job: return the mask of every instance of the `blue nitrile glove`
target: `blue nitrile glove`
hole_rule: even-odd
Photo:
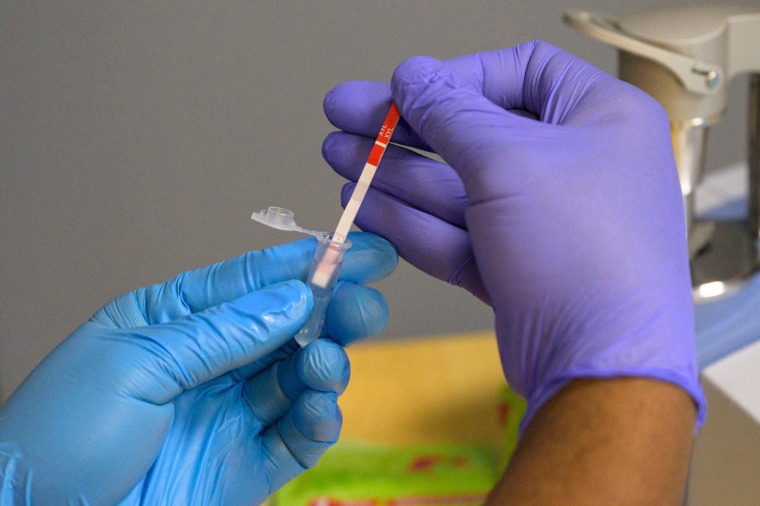
[[[360,227],[387,237],[406,260],[429,274],[465,288],[493,306],[502,365],[510,385],[530,401],[526,421],[559,389],[575,378],[646,377],[671,382],[687,390],[699,407],[698,421],[704,419],[705,405],[697,377],[693,315],[684,214],[666,114],[652,98],[581,60],[544,42],[532,42],[515,47],[446,61],[417,56],[400,65],[389,83],[352,82],[339,85],[324,99],[328,119],[344,132],[332,133],[323,144],[324,157],[337,172],[355,181],[392,98],[404,118],[393,134],[393,142],[438,153],[446,165],[395,145],[388,149],[356,221]],[[346,201],[353,184],[347,185],[342,199]]]
[[[303,282],[311,265],[316,241],[308,239],[248,254],[222,263],[183,274],[170,281],[131,292],[107,304],[41,362],[0,410],[0,503],[5,504],[221,504],[256,504],[315,462],[338,437],[342,419],[336,401],[348,382],[349,364],[341,345],[381,331],[387,322],[387,303],[376,290],[356,284],[375,280],[390,274],[397,262],[395,250],[387,241],[371,234],[351,234],[352,248],[346,255],[326,326],[332,339],[320,339],[301,350],[292,338],[305,321],[313,303],[310,292]]]

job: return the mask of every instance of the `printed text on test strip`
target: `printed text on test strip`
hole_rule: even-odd
[[[400,117],[399,109],[392,103],[390,108],[360,176],[333,235],[333,241],[344,242],[354,221],[372,180],[389,142]]]

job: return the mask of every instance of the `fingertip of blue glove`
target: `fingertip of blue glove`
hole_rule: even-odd
[[[342,423],[342,415],[337,405],[337,395],[333,393],[317,392],[308,389],[295,402],[290,412],[277,423],[277,430],[282,441],[298,464],[305,468],[313,467],[326,450],[337,441]]]
[[[333,392],[319,392],[312,390],[306,390],[295,403],[292,411],[293,415],[293,424],[300,434],[312,441],[331,444],[337,441],[342,423],[342,414],[337,403],[337,394]]]
[[[333,393],[340,395],[346,390],[350,376],[350,363],[347,355],[343,347],[328,339],[319,339],[305,348],[299,357],[299,366],[298,371],[305,385],[314,390]]]
[[[304,312],[308,313],[311,309],[313,302],[313,297],[310,289],[306,283],[300,280],[292,279],[267,286],[253,293],[266,294],[268,300],[272,301],[273,305],[281,305],[287,308],[292,307],[294,311]]]
[[[389,317],[389,306],[383,295],[377,290],[370,287],[342,284],[335,291],[329,307],[325,324],[325,330],[330,337],[341,345],[346,346],[356,341],[381,333],[387,325]]]
[[[301,280],[288,280],[264,287],[249,293],[229,304],[241,315],[254,316],[264,322],[270,329],[284,328],[286,333],[291,332],[297,332],[305,322],[313,306],[313,296],[309,287]]]
[[[347,386],[350,375],[350,366],[347,355],[341,346],[328,339],[320,339],[297,351],[295,356],[281,363],[278,373],[280,387],[290,399],[296,399],[305,389],[342,394]]]

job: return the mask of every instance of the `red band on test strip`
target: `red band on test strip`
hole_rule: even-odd
[[[371,151],[369,158],[363,169],[358,181],[362,185],[357,185],[343,213],[333,236],[333,240],[341,240],[347,235],[354,220],[364,197],[387,146],[391,139],[394,130],[400,118],[400,113],[395,104],[392,103]]]
[[[395,104],[392,104],[385,119],[368,158],[367,163],[375,167],[379,165],[381,159],[392,136],[394,130],[400,117],[399,111]]]
[[[375,167],[378,165],[384,153],[385,149],[381,144],[375,143],[370,153],[368,158],[367,163]]]
[[[390,141],[393,132],[400,118],[400,113],[396,105],[392,103],[388,113],[384,121],[379,134],[376,140],[387,145]]]

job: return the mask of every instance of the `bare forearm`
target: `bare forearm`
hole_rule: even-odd
[[[687,474],[695,417],[695,408],[689,396],[682,390],[670,384],[642,378],[619,378],[607,380],[579,380],[572,382],[551,399],[537,414],[528,427],[512,460],[502,479],[489,498],[487,505],[519,504],[564,505],[652,504],[680,505]]]

